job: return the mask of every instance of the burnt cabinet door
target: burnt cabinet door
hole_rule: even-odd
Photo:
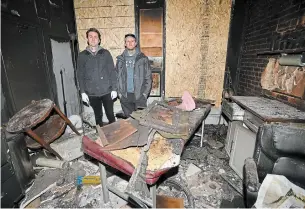
[[[30,103],[33,100],[37,100],[45,98],[51,98],[50,87],[43,55],[44,49],[42,42],[42,34],[39,28],[33,26],[15,22],[11,22],[3,18],[2,21],[1,42],[2,54],[4,66],[2,72],[7,79],[8,86],[7,86],[15,107],[15,111],[19,110]]]

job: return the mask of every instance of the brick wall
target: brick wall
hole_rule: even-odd
[[[257,53],[274,50],[280,50],[305,48],[305,0],[249,0],[247,5],[246,18],[243,33],[243,43],[237,71],[239,76],[238,81],[238,95],[260,95],[261,93],[260,77],[267,64],[268,60],[271,56],[279,56],[277,55],[263,55],[257,56]]]

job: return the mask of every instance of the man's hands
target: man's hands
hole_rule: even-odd
[[[117,92],[116,91],[112,91],[111,94],[111,98],[113,99],[117,98]]]
[[[89,106],[89,98],[87,94],[86,93],[82,93],[81,95],[82,97],[82,101],[88,104]]]
[[[89,98],[87,94],[86,93],[82,93],[81,95],[82,97],[82,101],[88,104],[89,106]],[[117,98],[117,92],[116,91],[112,91],[111,94],[111,98],[113,99]]]

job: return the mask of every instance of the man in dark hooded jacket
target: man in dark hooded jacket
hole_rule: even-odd
[[[94,111],[96,121],[97,125],[103,126],[102,117],[103,119],[103,113],[102,106],[104,106],[105,112],[108,119],[109,123],[115,122],[115,119],[113,107],[113,101],[117,96],[117,79],[113,59],[109,51],[105,49],[100,46],[101,36],[98,30],[94,28],[90,28],[86,33],[87,40],[88,45],[86,49],[80,53],[78,57],[77,70],[77,76],[79,83],[82,99],[86,103],[91,105]]]
[[[117,56],[117,62],[116,67],[118,79],[118,92],[123,112],[126,117],[129,117],[132,112],[138,109],[147,107],[147,99],[149,94],[151,90],[152,82],[152,76],[149,62],[148,57],[143,54],[137,47],[137,42],[136,38],[134,34],[126,34],[125,37],[125,49],[121,56]]]

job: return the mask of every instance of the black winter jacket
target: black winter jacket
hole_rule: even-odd
[[[78,57],[77,68],[77,76],[79,83],[81,93],[85,93],[90,96],[102,96],[107,94],[113,91],[117,91],[117,77],[112,56],[108,50],[102,48],[94,55],[87,50],[81,51]]]

